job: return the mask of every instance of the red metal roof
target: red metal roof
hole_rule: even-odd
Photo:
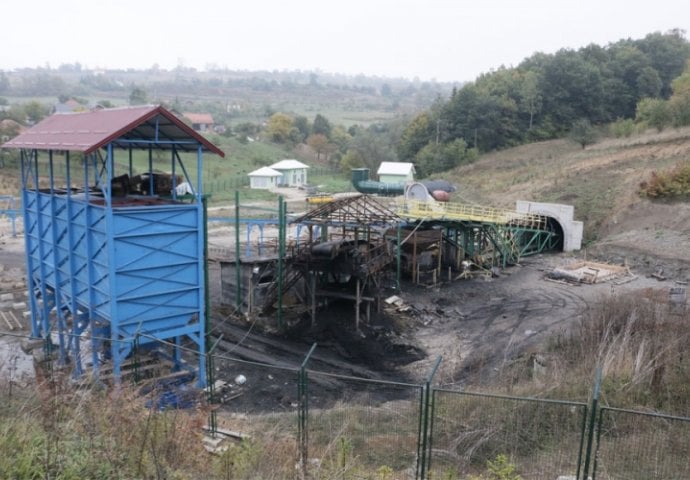
[[[87,112],[58,114],[50,116],[3,145],[3,148],[73,151],[77,151],[89,154],[112,143],[115,148],[129,148],[132,144],[123,142],[135,140],[156,141],[155,148],[168,150],[173,148],[172,142],[186,142],[191,141],[195,143],[176,143],[175,148],[182,151],[195,151],[200,143],[205,150],[223,157],[225,153],[183,122],[172,113],[160,106],[142,106],[95,110]],[[148,144],[142,143],[140,148],[148,148]]]

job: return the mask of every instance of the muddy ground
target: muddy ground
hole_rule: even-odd
[[[310,369],[350,376],[418,384],[425,381],[438,357],[443,358],[435,379],[435,384],[456,388],[486,385],[505,367],[517,362],[529,363],[534,355],[546,349],[549,341],[559,335],[567,335],[590,304],[603,296],[629,291],[667,290],[678,285],[672,278],[662,281],[646,275],[625,276],[595,285],[575,285],[551,281],[546,275],[553,267],[573,261],[575,257],[567,254],[545,254],[526,259],[519,265],[507,268],[494,277],[480,276],[427,288],[404,283],[400,292],[391,290],[389,294],[399,296],[403,303],[386,307],[358,332],[354,328],[354,314],[351,302],[337,302],[318,314],[317,326],[295,330],[285,337],[261,332],[250,324],[235,324],[223,337],[229,341],[227,355],[255,361],[270,360],[272,364],[297,369],[313,342],[318,344],[315,356],[309,364]],[[280,410],[296,404],[295,372],[281,374],[237,362],[220,361],[217,377],[229,383],[224,395],[226,399],[239,395],[226,404],[233,411]],[[345,395],[356,395],[359,384],[335,381],[313,386],[317,406],[327,406]],[[233,383],[239,373],[248,379],[241,388]],[[388,400],[396,398],[395,389],[379,393]]]

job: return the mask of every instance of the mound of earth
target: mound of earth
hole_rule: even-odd
[[[592,254],[618,264],[626,263],[647,274],[662,271],[665,276],[682,281],[690,280],[690,202],[665,202],[641,200],[630,204],[623,210],[610,217],[601,230],[602,238],[587,250]]]

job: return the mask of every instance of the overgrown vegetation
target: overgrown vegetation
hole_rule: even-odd
[[[652,172],[649,180],[645,181],[640,184],[640,193],[642,196],[654,199],[685,199],[690,198],[690,161],[686,161],[677,164],[674,168],[660,172]]]
[[[605,403],[621,408],[647,408],[686,416],[690,411],[690,359],[686,353],[690,340],[687,324],[690,319],[690,310],[686,307],[669,303],[668,291],[647,289],[635,293],[607,295],[588,308],[573,329],[553,338],[543,360],[547,368],[537,373],[529,362],[517,369],[508,369],[503,380],[514,385],[534,389],[534,383],[524,381],[531,379],[548,388],[548,396],[555,398],[586,399],[591,389],[596,368],[601,367],[603,372],[602,397]]]
[[[77,389],[57,380],[36,385],[0,389],[0,478],[109,478],[242,479],[262,480],[294,478],[297,457],[296,412],[233,416],[232,427],[248,434],[249,438],[214,456],[204,451],[200,433],[208,412],[203,407],[189,411],[146,409],[146,399],[127,386],[108,391]],[[671,304],[657,291],[645,290],[632,294],[607,296],[590,306],[573,329],[554,338],[542,354],[539,371],[533,362],[512,363],[501,371],[493,393],[507,392],[523,397],[543,397],[585,402],[591,391],[595,367],[603,368],[602,404],[618,407],[685,415],[690,411],[690,360],[687,356],[689,310]],[[434,400],[433,469],[431,478],[453,480],[518,480],[522,478],[552,478],[575,469],[585,411],[581,403],[546,402],[465,392],[438,391]],[[369,478],[393,479],[414,464],[417,438],[418,398],[412,389],[408,400],[358,406],[346,403],[310,413],[310,464],[311,479]],[[658,433],[653,422],[618,421],[616,442],[638,449],[639,438]],[[685,447],[681,440],[673,448],[681,450]]]

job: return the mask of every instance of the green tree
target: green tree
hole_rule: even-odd
[[[583,118],[574,122],[570,131],[569,135],[571,139],[581,145],[584,150],[588,144],[589,145],[595,143],[596,139],[596,132],[589,119]]]
[[[43,104],[36,101],[30,101],[24,105],[24,110],[27,120],[30,124],[34,124],[38,122],[47,116],[49,112],[48,108]]]
[[[353,138],[344,127],[340,125],[333,126],[331,133],[331,140],[337,147],[339,152],[345,153],[349,147]]]
[[[682,73],[690,56],[690,45],[685,38],[685,31],[678,29],[673,29],[665,33],[657,32],[648,35],[643,39],[635,42],[639,49],[647,55],[650,61],[650,66],[656,70],[662,82],[662,86],[660,94],[663,98],[668,98],[672,92],[671,82]]]
[[[648,98],[644,98],[637,104],[636,121],[643,122],[650,127],[656,128],[660,132],[672,123],[673,117],[669,102],[662,99]]]
[[[542,98],[539,86],[539,81],[538,74],[534,71],[526,71],[522,77],[522,82],[520,86],[521,108],[524,111],[529,115],[529,120],[527,130],[532,130],[535,116],[541,109],[542,102]]]
[[[356,150],[348,150],[342,157],[340,161],[339,166],[342,172],[348,173],[354,168],[361,168],[366,166],[364,160],[363,156]]]
[[[417,173],[419,177],[427,177],[433,174],[448,171],[462,164],[470,163],[478,158],[478,154],[476,149],[469,149],[466,142],[462,139],[456,139],[448,143],[444,144],[429,143],[421,149],[416,156],[414,161]]]
[[[300,139],[299,142],[304,142],[310,134],[311,130],[311,125],[310,127],[309,121],[306,117],[302,115],[298,115],[293,119],[293,123],[294,127],[298,130]]]
[[[396,147],[399,158],[403,161],[411,161],[424,146],[433,141],[434,127],[430,114],[426,112],[418,115],[411,121],[403,131],[401,138]]]
[[[312,134],[321,134],[329,138],[330,138],[331,131],[332,127],[328,119],[320,114],[316,114],[312,127]]]
[[[143,105],[148,103],[146,91],[143,88],[135,86],[130,93],[129,98],[129,105]]]
[[[639,74],[636,81],[638,94],[641,97],[657,97],[660,95],[663,84],[658,72],[650,66],[647,66],[642,69]]]
[[[392,147],[385,134],[378,133],[371,129],[367,129],[360,131],[354,136],[348,153],[352,151],[356,152],[362,160],[365,166],[374,169],[378,167],[382,161],[397,161],[397,157]]]
[[[576,52],[571,50],[561,50],[554,55],[552,60],[544,67],[541,77],[540,88],[543,93],[543,112],[550,116],[558,130],[555,134],[567,131],[568,127],[581,118],[588,118],[595,122],[608,121],[605,108],[606,102],[604,84],[600,68],[595,64],[588,62]]]
[[[293,122],[291,116],[279,112],[272,115],[268,121],[265,131],[270,141],[277,143],[284,143],[290,139],[293,128]]]
[[[672,112],[674,125],[679,126],[683,126],[690,125],[690,62],[688,62],[687,66],[682,75],[681,75],[674,80],[672,84],[673,94],[669,100],[670,107]]]

